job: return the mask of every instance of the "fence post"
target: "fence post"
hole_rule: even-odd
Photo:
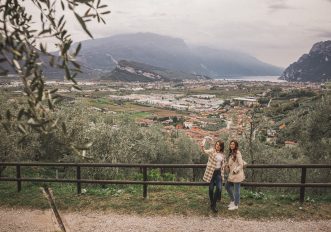
[[[304,166],[301,171],[301,184],[305,184],[306,182],[306,169]],[[305,187],[301,186],[300,189],[300,203],[302,204],[304,202],[305,192]]]
[[[147,181],[147,168],[145,165],[143,168],[143,181]],[[143,184],[143,196],[145,200],[147,197],[147,184]]]
[[[19,167],[22,167],[18,164],[17,166],[16,164],[16,171],[17,185],[17,191],[20,192],[21,190],[21,168]]]
[[[81,172],[79,164],[77,167],[76,165],[77,170],[76,175],[77,173],[77,194],[81,194],[81,181],[80,183],[81,176]]]
[[[195,168],[192,168],[192,180],[195,181],[196,179]]]

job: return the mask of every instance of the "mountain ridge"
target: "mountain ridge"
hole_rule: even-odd
[[[183,39],[150,33],[136,33],[134,34],[121,34],[99,39],[82,41],[82,48],[78,60],[96,69],[111,71],[117,66],[114,60],[128,60],[146,64],[171,70],[213,77],[232,76],[252,76],[275,75],[281,75],[282,69],[262,62],[254,57],[244,53],[217,49],[204,46],[188,46]]]
[[[303,82],[307,81],[314,82],[325,82],[331,79],[331,40],[326,40],[328,41],[323,41],[315,43],[310,50],[308,54],[304,54],[295,62],[291,64],[285,69],[280,78],[281,79],[289,81],[294,81]]]

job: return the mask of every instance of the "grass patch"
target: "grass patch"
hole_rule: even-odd
[[[52,188],[55,198],[56,204],[60,210],[73,211],[82,210],[113,211],[117,213],[130,214],[153,215],[192,215],[209,216],[213,215],[209,208],[208,191],[207,187],[169,186],[148,186],[148,197],[145,201],[142,196],[142,186],[123,186],[109,185],[103,188],[95,185],[83,185],[83,192],[80,196],[76,194],[76,186],[71,184],[64,184],[52,183],[48,186]],[[302,205],[298,202],[297,196],[293,195],[277,194],[270,192],[254,192],[243,189],[241,196],[242,197],[240,207],[238,211],[227,211],[227,205],[229,201],[225,189],[223,189],[222,197],[222,201],[218,203],[219,215],[223,217],[229,217],[238,216],[243,218],[252,219],[293,218],[304,220],[313,219],[331,219],[331,198],[317,198],[307,197],[307,201]],[[11,207],[24,207],[42,209],[48,208],[48,202],[43,196],[40,189],[41,184],[33,184],[23,183],[21,193],[16,193],[16,183],[4,182],[0,182],[0,205]]]
[[[29,207],[41,209],[45,209],[49,208],[49,206],[48,202],[44,196],[42,194],[42,190],[40,189],[41,185],[39,186],[33,184],[27,183],[22,183],[22,189],[20,193],[17,192],[17,187],[15,182],[7,182],[9,183],[0,182],[0,205],[2,206],[17,207]]]

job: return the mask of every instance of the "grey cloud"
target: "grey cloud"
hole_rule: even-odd
[[[267,2],[268,6],[268,7],[271,13],[272,12],[278,11],[280,10],[285,10],[294,8],[290,6],[289,6],[287,2],[287,0],[272,0]]]
[[[319,31],[318,31],[316,35],[319,37],[327,38],[331,40],[331,31],[321,30]]]
[[[116,12],[115,10],[115,13],[120,14],[129,14],[129,12],[117,10]]]
[[[166,13],[154,13],[150,16],[155,17],[165,17],[169,15]]]
[[[307,33],[314,37],[322,38],[326,38],[331,39],[331,30],[322,28],[320,27],[310,27],[306,28]]]

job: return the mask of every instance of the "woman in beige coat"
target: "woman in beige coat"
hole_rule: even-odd
[[[203,180],[209,183],[209,193],[210,205],[211,209],[214,213],[218,212],[216,205],[217,200],[220,199],[221,194],[223,177],[224,171],[224,163],[225,159],[224,152],[224,142],[220,140],[215,143],[214,148],[207,150],[204,149],[204,144],[200,145],[203,151],[207,156],[208,154],[208,161],[205,172],[203,178]],[[216,188],[214,192],[214,190],[215,186]]]
[[[228,193],[231,201],[228,207],[229,210],[233,210],[238,209],[239,204],[240,200],[240,183],[245,179],[244,170],[243,172],[244,162],[241,153],[238,149],[238,143],[236,140],[232,140],[231,142],[230,140],[230,150],[228,163],[226,166],[226,168],[229,173],[227,182],[225,186]]]

